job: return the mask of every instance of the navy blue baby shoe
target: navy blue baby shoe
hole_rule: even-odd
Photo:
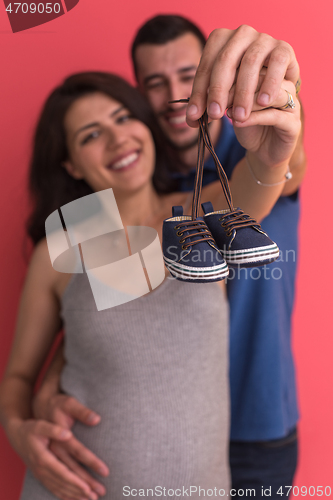
[[[210,232],[202,218],[196,218],[194,221],[190,215],[183,215],[183,209],[180,205],[172,208],[172,217],[164,221],[163,228],[163,252],[165,264],[171,275],[176,278],[183,281],[195,283],[204,283],[222,280],[228,276],[229,272],[228,267]]]
[[[279,255],[279,247],[268,236],[261,228],[260,224],[246,214],[240,209],[214,211],[211,201],[201,205],[205,215],[204,220],[212,234],[217,245],[226,261],[229,266],[254,267],[268,264],[275,261]]]
[[[194,186],[191,216],[183,215],[183,207],[173,207],[173,216],[165,220],[163,226],[163,247],[164,261],[167,268],[174,277],[183,281],[200,282],[219,281],[229,275],[228,266],[254,267],[270,263],[276,260],[280,254],[277,246],[261,228],[260,224],[255,220],[238,208],[234,208],[229,184],[227,176],[214,150],[209,133],[207,111],[199,120],[198,147],[197,165]],[[204,218],[198,216],[202,185],[205,147],[211,153],[229,209],[214,212],[213,205],[209,202],[202,204]],[[187,98],[174,102],[188,102]],[[210,254],[210,261],[205,257]]]

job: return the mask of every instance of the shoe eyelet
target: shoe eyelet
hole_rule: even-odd
[[[187,250],[187,247],[184,245],[182,245],[182,250]]]
[[[174,226],[174,229],[179,229],[179,225],[175,225],[177,226]]]
[[[183,238],[178,241],[182,244],[185,242],[185,239]]]
[[[183,232],[179,231],[178,230],[176,234],[178,235],[176,236],[182,236],[183,234]]]

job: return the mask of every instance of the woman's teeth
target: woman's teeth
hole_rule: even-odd
[[[173,117],[169,118],[169,122],[172,124],[180,124],[185,122],[186,120],[186,115],[181,116]]]
[[[112,165],[112,169],[120,169],[125,167],[132,163],[139,157],[139,153],[137,152],[133,153],[132,153],[125,157],[120,160]]]

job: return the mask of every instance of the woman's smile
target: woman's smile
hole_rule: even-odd
[[[155,164],[155,149],[153,140],[150,130],[140,121],[134,118],[126,107],[121,103],[100,92],[86,95],[75,101],[68,111],[65,118],[69,159],[64,162],[65,167],[70,175],[77,179],[83,179],[96,191],[112,187],[116,192],[129,193],[148,185],[151,181]]]
[[[115,171],[120,172],[126,172],[132,168],[137,165],[141,152],[140,150],[133,150],[118,156],[111,162],[107,165],[107,169]]]

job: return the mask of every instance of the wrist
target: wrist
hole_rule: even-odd
[[[9,418],[5,426],[4,427],[6,434],[11,444],[16,451],[17,451],[19,447],[18,445],[20,438],[20,431],[25,420],[21,418],[17,417],[12,417],[10,418]]]
[[[52,397],[60,393],[59,381],[59,377],[50,377],[44,380],[40,388],[36,393],[33,398],[32,403],[32,411],[35,418],[43,419],[48,420],[48,410]]]
[[[276,186],[284,184],[290,180],[293,176],[290,170],[289,164],[288,164],[285,172],[282,179],[274,182],[271,182],[271,174],[270,177],[270,182],[264,182],[258,179],[255,174],[252,167],[247,155],[246,154],[245,159],[248,169],[253,179],[258,185],[266,187]],[[276,172],[275,170],[274,175]]]
[[[247,152],[245,157],[245,161],[252,178],[258,185],[267,186],[276,186],[280,184],[283,184],[292,178],[292,173],[290,172],[289,161],[285,160],[281,162],[273,164],[266,164],[254,154]]]

